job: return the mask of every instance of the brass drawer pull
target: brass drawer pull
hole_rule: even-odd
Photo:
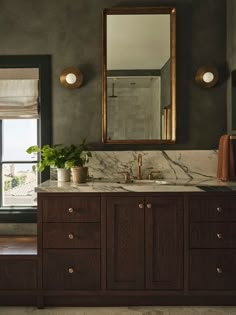
[[[216,270],[218,274],[222,274],[223,272],[223,270],[219,267],[217,267]]]
[[[152,208],[152,204],[148,203],[147,205],[147,209],[148,207],[149,209]]]
[[[72,240],[76,237],[75,236],[73,233],[70,233],[68,236],[69,239]]]
[[[140,210],[141,209],[144,207],[142,203],[140,203],[139,206]]]
[[[220,206],[219,206],[216,208],[217,212],[221,213],[223,210],[224,209]]]
[[[222,239],[223,238],[223,234],[219,233],[217,233],[217,237],[218,239]]]
[[[69,208],[68,211],[70,213],[72,213],[76,211],[72,208]]]
[[[75,272],[75,271],[73,267],[69,267],[68,270],[69,273],[72,274]]]

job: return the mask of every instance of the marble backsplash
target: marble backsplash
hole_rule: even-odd
[[[210,179],[216,177],[218,156],[218,152],[213,150],[191,150],[186,151],[182,150],[180,151],[92,151],[92,157],[88,163],[90,177],[96,179],[115,179],[124,177],[120,172],[129,172],[133,178],[137,178],[138,170],[138,154],[142,154],[142,179],[148,178],[148,175],[153,171],[160,171],[161,176],[162,178],[181,179]],[[51,171],[51,179],[55,179],[55,171]]]

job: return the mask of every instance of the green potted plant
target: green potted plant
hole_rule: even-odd
[[[73,150],[73,148],[65,146],[60,144],[61,145],[56,145],[52,146],[48,145],[44,145],[43,147],[36,146],[32,146],[27,149],[26,152],[30,154],[35,153],[40,153],[41,155],[41,160],[38,164],[38,168],[41,173],[47,166],[58,168],[57,169],[57,175],[58,181],[63,182],[70,181],[70,174],[69,165],[66,164],[69,159]]]
[[[84,165],[89,162],[89,159],[92,155],[88,148],[85,138],[79,146],[71,145],[70,148],[71,149],[68,160],[65,165],[69,168],[71,168],[72,180],[75,183],[85,183],[87,180],[88,173],[88,169],[89,168]]]

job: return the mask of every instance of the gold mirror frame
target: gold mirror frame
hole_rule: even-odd
[[[102,81],[102,142],[106,144],[174,144],[176,141],[176,9],[172,7],[115,7],[117,8],[104,9],[103,14],[103,58]],[[170,14],[170,58],[171,62],[170,87],[171,102],[170,106],[171,112],[171,124],[170,139],[167,140],[163,139],[151,139],[129,140],[111,140],[107,138],[107,15],[118,15],[121,14]]]

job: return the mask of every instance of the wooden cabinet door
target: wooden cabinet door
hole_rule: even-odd
[[[0,259],[0,290],[32,290],[37,289],[37,261],[24,258],[20,258],[16,259],[6,258],[8,259]]]
[[[236,249],[230,249],[227,250],[223,249],[198,249],[196,250],[192,250],[190,254],[190,267],[189,282],[190,290],[236,290],[236,273],[235,269],[236,263]]]
[[[101,276],[100,269],[100,249],[44,249],[43,261],[44,267],[43,282],[44,288],[50,290],[99,290],[101,287],[100,280]]]
[[[144,289],[144,201],[142,197],[123,197],[108,197],[107,200],[107,289]]]
[[[145,203],[146,207],[145,212],[146,250],[146,289],[152,289],[167,290],[171,289],[175,290],[183,288],[183,198],[180,196],[160,196],[154,197],[147,197]]]

